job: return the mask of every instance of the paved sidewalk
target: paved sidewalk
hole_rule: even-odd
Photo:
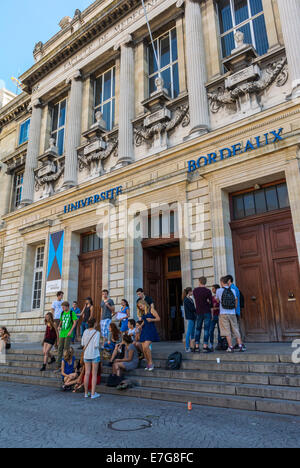
[[[296,417],[196,406],[188,413],[186,405],[181,404],[106,395],[97,400],[84,400],[83,395],[63,393],[51,388],[35,387],[0,382],[1,397],[0,402],[0,448],[36,447],[51,448],[90,448],[184,448],[231,447],[237,448],[250,447],[295,448],[300,446],[300,418]],[[116,422],[116,428],[129,428],[134,430],[123,432],[114,431],[108,427],[110,423],[125,418],[142,418],[143,421]],[[140,423],[144,426],[153,426],[140,430],[135,430]]]

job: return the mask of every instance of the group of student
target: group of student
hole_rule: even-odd
[[[109,354],[109,363],[112,367],[112,375],[119,377],[124,372],[136,369],[139,365],[141,354],[147,363],[146,371],[153,371],[154,367],[152,357],[152,343],[160,340],[154,323],[161,321],[152,300],[140,287],[137,291],[137,308],[138,322],[130,318],[130,308],[127,300],[123,298],[120,311],[116,312],[114,303],[107,290],[102,290],[102,296],[100,322],[100,332],[98,329],[92,297],[86,298],[82,312],[78,307],[78,303],[74,302],[71,309],[68,302],[63,300],[64,293],[60,290],[57,294],[57,299],[52,304],[52,309],[45,317],[46,330],[43,342],[44,361],[40,372],[45,372],[48,364],[56,363],[55,357],[51,354],[52,348],[56,347],[58,351],[57,364],[57,372],[61,373],[64,390],[72,388],[76,391],[84,386],[85,397],[95,399],[100,397],[96,392],[96,387],[100,380],[101,370],[101,351]],[[78,336],[80,320],[81,349],[82,353],[80,361],[76,364],[74,349],[71,345]],[[120,381],[120,388],[126,388],[126,381]]]
[[[218,344],[216,348],[218,350],[226,349],[227,353],[233,353],[235,349],[242,353],[247,350],[242,341],[242,336],[240,326],[241,309],[243,306],[242,300],[243,298],[242,294],[234,283],[232,275],[228,275],[220,279],[221,286],[217,284],[213,285],[212,290],[206,287],[207,282],[207,278],[203,277],[199,278],[199,286],[193,290],[190,286],[183,291],[183,301],[185,313],[185,317],[187,321],[186,346],[186,352],[200,352],[200,339],[202,330],[204,327],[203,352],[210,353],[214,351],[214,344],[215,328],[218,327]],[[233,347],[233,336],[236,340],[236,345]]]

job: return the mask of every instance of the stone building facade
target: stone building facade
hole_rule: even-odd
[[[150,0],[145,2],[145,8],[136,0],[97,0],[82,12],[76,10],[74,17],[62,18],[59,32],[46,43],[37,43],[34,49],[35,64],[21,76],[24,91],[0,111],[0,217],[0,322],[8,327],[16,341],[40,339],[44,330],[43,316],[50,309],[57,290],[62,289],[70,302],[92,296],[98,312],[102,289],[107,288],[118,307],[123,298],[128,299],[135,315],[136,288],[142,286],[153,296],[162,320],[159,332],[164,340],[179,340],[184,330],[180,299],[183,286],[196,285],[198,277],[206,275],[210,286],[230,271],[245,295],[244,332],[248,341],[289,341],[300,334],[300,209],[299,137],[300,133],[300,50],[300,5],[297,0]],[[150,23],[153,39],[152,47],[146,16]]]

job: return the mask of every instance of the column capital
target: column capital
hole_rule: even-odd
[[[66,84],[70,84],[73,81],[80,81],[82,79],[82,75],[80,71],[81,70],[77,70],[73,72],[66,80]]]
[[[27,109],[30,113],[33,109],[41,108],[43,105],[40,99],[34,99],[34,101],[33,99],[29,105],[28,105]]]
[[[126,34],[126,35],[119,39],[119,40],[114,46],[114,51],[120,50],[119,49],[123,46],[129,46],[133,44],[133,39],[131,34]]]

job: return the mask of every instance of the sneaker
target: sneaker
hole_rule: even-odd
[[[243,345],[241,346],[239,346],[238,350],[239,348],[239,352],[245,352],[246,351],[246,347]]]
[[[228,347],[227,351],[225,352],[230,353],[234,353],[234,348],[232,347]]]
[[[56,362],[56,360],[54,356],[51,358],[49,365],[50,363],[50,365]]]
[[[200,348],[199,347],[195,347],[195,353],[200,353]]]
[[[239,346],[240,345],[236,344],[233,349],[235,350],[239,350]]]
[[[89,398],[89,394],[85,394],[84,398],[87,399]]]
[[[154,365],[153,365],[147,369],[149,370],[147,371],[152,372],[154,369]]]
[[[97,393],[95,393],[95,394],[91,396],[91,399],[97,399],[101,397],[101,395]]]
[[[213,352],[213,350],[209,348],[203,348],[203,352],[205,353],[209,353]]]
[[[40,368],[40,372],[42,372],[46,371],[46,365],[43,365],[41,369]]]
[[[190,348],[186,348],[185,351],[187,353],[191,353],[191,349]]]
[[[143,370],[148,371],[149,371],[149,367],[148,366]]]

